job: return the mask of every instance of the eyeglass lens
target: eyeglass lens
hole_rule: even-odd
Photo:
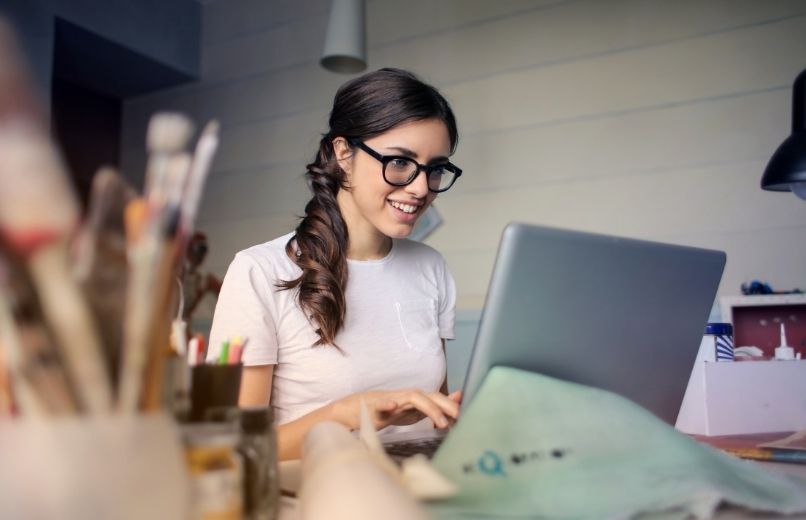
[[[398,185],[406,185],[413,181],[419,172],[417,163],[405,158],[395,158],[386,163],[384,174],[386,181],[391,184]],[[428,172],[428,184],[430,189],[434,191],[439,191],[447,189],[454,181],[455,173],[443,167],[435,167]]]

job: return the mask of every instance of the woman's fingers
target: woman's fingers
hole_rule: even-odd
[[[436,425],[440,428],[447,428],[450,424],[443,411],[436,403],[427,396],[423,394],[417,394],[414,398],[414,403],[418,410],[430,419]]]
[[[398,407],[398,403],[394,400],[390,399],[381,399],[375,402],[375,409],[378,411],[387,412],[394,411]]]
[[[381,398],[373,403],[376,428],[381,428],[387,426],[390,422],[390,420],[398,410],[398,404],[395,400]]]
[[[447,396],[438,392],[427,394],[419,390],[380,392],[368,394],[363,394],[365,399],[372,404],[372,408],[378,421],[377,427],[383,427],[390,424],[409,424],[415,422],[424,416],[429,418],[438,428],[447,428],[454,423],[459,414],[459,404],[461,400],[461,391],[454,392]]]
[[[445,415],[454,420],[459,416],[459,403],[455,400],[441,393],[437,392],[428,395],[442,410]]]
[[[450,424],[448,417],[455,417],[458,413],[458,405],[442,394],[436,393],[427,395],[420,391],[407,391],[407,400],[418,410],[433,421],[435,425],[441,428],[447,428]]]

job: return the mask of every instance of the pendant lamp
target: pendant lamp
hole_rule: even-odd
[[[326,33],[324,49],[320,62],[324,68],[333,72],[344,73],[356,73],[362,71],[366,68],[365,6],[365,0],[332,0],[329,21]]]
[[[806,200],[806,70],[802,70],[794,82],[793,91],[792,120],[792,133],[777,149],[770,160],[764,172],[761,182],[761,187],[766,190],[777,191],[792,191],[800,198]]]

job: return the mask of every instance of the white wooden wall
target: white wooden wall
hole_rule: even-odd
[[[368,0],[369,67],[406,67],[440,88],[452,104],[460,124],[460,145],[454,161],[467,172],[453,189],[436,200],[446,223],[427,240],[445,255],[456,276],[461,310],[481,307],[500,232],[512,220],[723,249],[729,258],[720,294],[738,294],[741,282],[758,277],[779,289],[806,288],[806,203],[789,194],[763,192],[758,185],[767,160],[790,130],[791,82],[806,65],[806,0]],[[308,196],[301,174],[314,152],[337,86],[350,77],[326,72],[318,66],[330,4],[326,0],[215,0],[205,3],[203,15],[203,77],[199,83],[130,101],[124,107],[124,167],[133,179],[142,178],[144,125],[154,109],[182,109],[200,121],[215,117],[222,121],[223,142],[205,196],[199,226],[210,238],[211,254],[205,267],[222,275],[236,250],[283,234],[293,228]]]

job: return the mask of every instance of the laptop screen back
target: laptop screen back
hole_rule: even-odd
[[[671,424],[675,423],[708,315],[714,300],[726,259],[722,252],[521,224],[511,224],[504,230],[465,383],[463,403],[469,403],[490,367],[498,365],[520,368],[618,393],[640,404]]]

